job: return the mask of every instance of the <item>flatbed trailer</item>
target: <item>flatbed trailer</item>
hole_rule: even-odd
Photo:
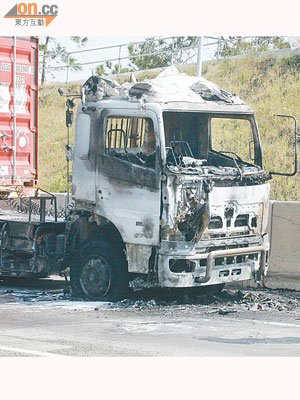
[[[9,211],[3,212],[0,216],[0,233],[1,237],[0,256],[1,275],[8,277],[47,276],[51,274],[60,272],[61,268],[57,258],[57,241],[59,241],[60,234],[65,232],[67,222],[63,219],[58,219],[56,215],[52,216],[47,216],[46,207],[46,202],[50,201],[56,204],[56,200],[54,196],[49,197],[29,197],[29,210],[32,211],[32,205],[39,203],[39,216],[29,211],[28,215],[16,214]]]

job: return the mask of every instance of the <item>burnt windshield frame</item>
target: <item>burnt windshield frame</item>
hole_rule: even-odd
[[[233,112],[229,113],[225,112],[213,112],[206,110],[191,110],[193,111],[185,110],[164,110],[163,113],[164,137],[165,141],[165,146],[167,146],[167,131],[171,129],[167,125],[167,116],[173,115],[176,119],[176,114],[180,114],[182,116],[183,114],[195,116],[195,117],[199,116],[204,123],[205,126],[203,127],[205,131],[203,137],[203,143],[200,143],[201,139],[199,136],[198,144],[202,149],[199,148],[198,155],[196,151],[196,159],[208,158],[208,152],[212,151],[211,144],[211,118],[239,119],[248,120],[250,123],[253,137],[254,147],[254,160],[251,164],[263,169],[262,156],[261,146],[258,128],[254,113],[252,112]],[[206,151],[206,155],[204,154]]]
[[[209,146],[209,151],[218,152],[212,148],[212,141],[211,120],[216,118],[223,119],[236,119],[247,120],[250,122],[253,139],[254,145],[254,158],[253,165],[260,166],[258,167],[263,168],[262,159],[262,155],[260,139],[257,123],[254,114],[237,114],[215,113],[209,113],[208,122]],[[249,164],[247,161],[245,164]],[[228,149],[224,149],[224,151],[226,150]]]

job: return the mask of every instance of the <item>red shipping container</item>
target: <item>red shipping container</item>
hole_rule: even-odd
[[[2,194],[13,191],[16,186],[22,186],[28,194],[32,192],[32,188],[37,185],[38,173],[38,60],[39,53],[38,42],[38,37],[0,37],[0,194]]]

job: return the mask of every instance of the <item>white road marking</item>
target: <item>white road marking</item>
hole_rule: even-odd
[[[277,322],[261,321],[257,320],[253,320],[253,322],[259,323],[267,325],[273,325],[278,326],[293,327],[300,328],[300,324],[286,323]]]
[[[279,322],[264,321],[248,319],[240,319],[226,318],[225,316],[226,320],[228,320],[238,322],[244,321],[256,323],[260,324],[278,326],[289,327],[293,327],[300,328],[300,324],[287,323]]]
[[[66,357],[68,356],[53,353],[49,352],[40,351],[34,350],[30,350],[13,347],[4,346],[0,346],[0,350],[16,352],[17,353],[22,353],[31,355],[35,356],[50,357]]]

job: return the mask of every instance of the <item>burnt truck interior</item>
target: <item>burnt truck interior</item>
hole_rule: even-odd
[[[181,171],[208,174],[214,176],[230,176],[237,177],[241,181],[246,177],[262,171],[262,160],[259,141],[254,116],[250,115],[207,113],[165,111],[163,114],[167,165],[172,173]],[[158,155],[153,122],[151,118],[115,116],[106,117],[105,132],[105,154],[142,166],[154,169],[157,165]]]
[[[181,171],[188,172],[197,171],[197,173],[201,173],[212,175],[228,175],[238,176],[241,181],[244,177],[244,170],[250,172],[258,172],[262,170],[262,160],[258,135],[255,122],[253,115],[183,112],[167,111],[163,113],[167,158],[167,165],[172,172],[177,172]]]
[[[113,116],[106,119],[105,140],[105,153],[111,156],[143,166],[150,168],[155,168],[156,164],[156,142],[152,118],[123,117],[119,116]]]

